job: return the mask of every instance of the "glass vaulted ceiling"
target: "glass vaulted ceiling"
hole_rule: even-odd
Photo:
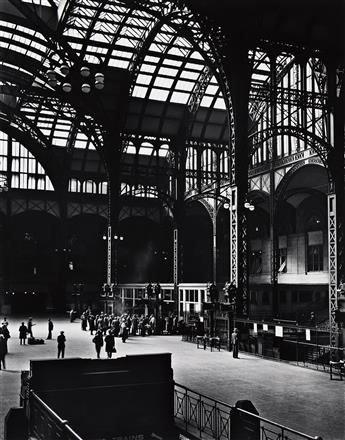
[[[200,100],[200,113],[204,124],[208,124],[208,130],[200,129],[198,133],[211,133],[211,119],[221,136],[215,141],[226,142],[226,130],[218,128],[227,123],[224,116],[225,104],[216,77],[219,72],[213,71],[211,75],[205,75],[205,71],[212,65],[212,56],[207,41],[203,38],[198,24],[190,18],[184,19],[188,12],[178,10],[175,2],[152,0],[141,1],[137,0],[72,0],[58,4],[58,0],[27,0],[26,3],[32,4],[35,12],[40,16],[39,5],[53,7],[58,7],[59,22],[57,32],[70,46],[81,61],[92,64],[110,66],[131,71],[132,82],[131,91],[132,98],[146,101],[159,101],[166,106],[170,104],[186,106],[190,102],[201,78],[207,77],[207,83]],[[49,57],[51,53],[46,40],[37,30],[7,21],[1,21],[0,47],[7,55],[2,57],[0,81],[4,84],[34,85],[43,89],[51,90],[47,84],[46,72],[50,67]],[[70,105],[52,99],[47,103],[46,99],[33,101],[31,96],[22,95],[17,105],[22,113],[39,129],[52,145],[69,147],[72,139],[74,147],[94,149],[94,142],[87,140],[79,125],[74,123],[75,111]],[[257,115],[260,109],[261,96],[259,91],[269,80],[269,63],[266,55],[254,50],[249,55],[253,62],[254,72],[252,77],[251,112]],[[282,70],[289,60],[288,56],[278,58],[278,69]],[[20,55],[20,65],[12,58],[10,53]],[[63,60],[55,53],[55,62],[61,64]],[[145,113],[147,106],[143,104],[141,111]],[[165,136],[163,132],[156,136]]]

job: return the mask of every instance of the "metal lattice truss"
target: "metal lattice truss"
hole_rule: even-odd
[[[337,336],[338,327],[335,318],[335,312],[338,306],[337,295],[338,282],[337,281],[337,228],[336,205],[336,195],[331,193],[328,197],[328,230],[329,252],[328,261],[329,259],[329,314],[330,336],[330,343],[331,347],[337,347],[338,343]]]

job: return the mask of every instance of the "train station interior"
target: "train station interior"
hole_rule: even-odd
[[[345,351],[345,96],[344,87],[345,49],[345,5],[343,0],[216,0],[1,0],[0,5],[0,271],[0,440],[86,440],[157,439],[300,440],[304,439],[343,440],[345,436]],[[96,358],[94,334],[113,335],[116,351],[110,360],[102,345],[100,360]],[[66,358],[57,360],[57,338],[62,331],[66,338]],[[24,347],[19,340],[18,326],[35,324]],[[93,411],[101,418],[91,429],[84,416]],[[83,408],[63,410],[66,400],[83,402]],[[47,339],[48,317],[54,324],[52,340]],[[90,399],[103,401],[98,408],[87,406]],[[120,410],[112,399],[114,393],[123,402]]]

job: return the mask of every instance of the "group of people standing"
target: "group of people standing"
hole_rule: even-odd
[[[158,323],[156,318],[153,314],[149,315],[144,315],[130,314],[126,313],[118,316],[113,314],[107,314],[102,312],[98,314],[93,314],[89,308],[80,315],[81,323],[81,327],[83,331],[89,330],[92,336],[95,331],[99,331],[105,336],[110,329],[115,337],[122,336],[124,343],[129,335],[138,336],[136,335],[145,336],[155,334],[176,334],[178,331],[178,321],[177,316],[170,316],[163,318],[159,318]]]

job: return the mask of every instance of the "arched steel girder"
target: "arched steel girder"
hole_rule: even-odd
[[[23,2],[20,0],[9,0],[10,3],[17,8],[17,10],[23,14],[29,21],[46,39],[48,48],[59,54],[62,59],[66,58],[74,64],[80,67],[81,62],[75,51],[69,44],[66,39],[62,38],[57,32],[53,30],[36,14],[34,10],[29,7],[27,3]]]
[[[63,174],[63,167],[57,157],[52,158],[51,153],[48,149],[43,149],[41,144],[37,140],[36,138],[31,136],[30,133],[22,131],[20,127],[13,125],[13,124],[10,118],[7,119],[3,117],[5,115],[0,115],[0,130],[6,133],[14,138],[24,146],[41,164],[56,190],[61,189],[62,182],[61,177]]]
[[[158,12],[154,8],[150,8],[147,1],[143,0],[121,0],[126,6],[130,5],[136,8],[144,11],[158,20],[161,26],[165,24],[170,27],[180,36],[186,39],[192,46],[195,51],[199,52],[204,59],[206,64],[216,77],[223,94],[227,106],[230,112],[232,112],[231,105],[229,109],[230,102],[226,98],[231,95],[227,91],[226,76],[221,74],[221,65],[220,60],[213,44],[212,39],[206,42],[206,35],[200,27],[199,33],[193,32],[189,24],[192,21],[200,23],[199,17],[187,8],[182,8],[178,1],[174,5],[175,9],[171,9],[172,5],[171,1],[165,1],[159,2],[158,7],[159,5],[162,11]],[[166,14],[167,4],[169,7],[169,14]],[[172,21],[175,19],[179,21],[176,22]]]
[[[41,106],[44,106],[55,113],[58,113],[64,111],[60,108],[66,105],[55,93],[48,90],[44,90],[39,88],[30,88],[29,91],[25,91],[25,99],[23,99],[23,104],[31,104],[35,103]],[[82,118],[76,110],[77,117],[73,115],[69,116],[64,112],[64,118],[71,121],[73,123],[77,119],[82,131],[89,136],[91,136],[96,148],[100,149],[102,145],[100,134],[101,132],[96,123],[91,119]],[[0,91],[17,97],[21,92],[19,88],[15,86],[6,86],[0,86]],[[51,145],[46,138],[42,133],[45,143],[48,147]],[[8,111],[13,111],[12,107],[8,107]],[[17,111],[17,114],[23,117],[21,113]],[[33,126],[32,121],[27,121]],[[69,145],[70,149],[73,145]]]
[[[328,143],[318,136],[314,134],[303,128],[298,127],[294,126],[285,126],[284,125],[280,126],[270,127],[254,133],[249,136],[249,140],[253,140],[257,144],[261,143],[275,136],[282,135],[291,135],[307,143],[307,145],[315,150],[318,154],[324,165],[327,170],[329,169],[328,165],[328,157],[329,153],[333,151],[333,147]],[[255,148],[250,151],[250,156],[255,152],[256,148]]]
[[[0,57],[1,61],[10,64],[19,68],[22,68],[33,76],[39,76],[42,80],[46,78],[41,74],[42,68],[42,62],[32,58],[24,54],[20,54],[18,58],[18,54],[8,49],[0,48]],[[29,82],[29,76],[27,81],[24,79],[25,73],[16,71],[16,75],[17,79],[21,75],[23,78],[23,85],[31,86],[31,83]],[[5,66],[3,66],[0,71],[0,73],[5,80],[6,74]],[[6,69],[10,69],[8,65]],[[30,81],[32,81],[31,77]]]
[[[49,149],[50,145],[47,141],[46,137],[43,134],[34,124],[19,112],[11,107],[7,105],[0,100],[0,107],[1,117],[8,121],[10,125],[20,127],[21,130],[26,133],[30,136],[30,138],[34,139],[37,144],[41,145],[42,148]]]
[[[137,46],[137,50],[136,54],[129,67],[131,74],[130,95],[131,95],[136,82],[137,77],[139,73],[140,66],[142,63],[149,48],[154,41],[154,40],[157,35],[163,24],[162,20],[158,20],[149,32],[145,39],[143,39],[141,43]]]

